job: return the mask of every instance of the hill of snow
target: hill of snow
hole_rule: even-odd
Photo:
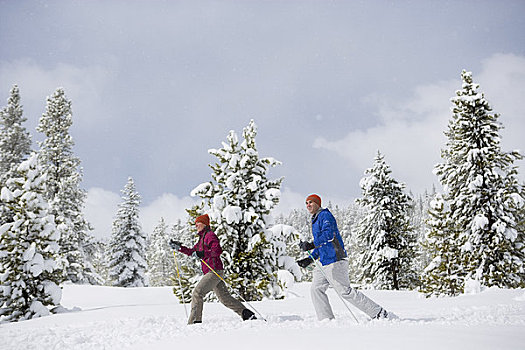
[[[289,289],[285,300],[268,300],[250,303],[268,320],[242,322],[239,317],[219,303],[206,303],[204,309],[203,324],[186,326],[185,308],[172,294],[171,287],[149,288],[123,288],[69,285],[64,286],[62,304],[72,312],[25,321],[0,325],[0,349],[199,349],[210,347],[217,349],[304,349],[308,348],[387,349],[523,349],[525,342],[525,289],[505,290],[492,288],[479,293],[450,298],[425,298],[415,292],[399,291],[363,291],[370,297],[398,315],[401,319],[392,321],[371,321],[363,314],[353,309],[359,321],[358,325],[333,291],[329,292],[337,320],[318,322],[315,316],[309,293],[310,283],[298,283]]]

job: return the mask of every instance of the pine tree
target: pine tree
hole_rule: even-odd
[[[66,98],[64,90],[59,87],[52,96],[47,98],[46,112],[40,119],[37,131],[42,132],[46,137],[44,141],[39,143],[40,147],[39,159],[46,174],[46,191],[45,196],[50,204],[51,213],[55,216],[61,235],[60,245],[62,255],[67,259],[67,279],[75,283],[89,283],[96,284],[99,280],[86,258],[84,247],[89,239],[89,231],[91,227],[84,217],[83,210],[86,193],[79,187],[82,180],[82,171],[80,167],[80,159],[73,154],[74,141],[69,133],[69,129],[72,124],[71,101]]]
[[[107,286],[112,286],[109,270],[110,272],[109,266],[110,258],[108,254],[109,248],[109,239],[104,238],[102,239],[93,239],[88,247],[86,251],[90,259],[90,263],[92,264],[94,272],[100,277],[100,282],[99,284]]]
[[[413,284],[416,277],[412,269],[412,264],[411,260],[414,252],[415,239],[409,224],[408,211],[411,200],[403,191],[405,186],[391,177],[390,167],[385,163],[383,155],[379,151],[374,160],[374,166],[365,172],[366,176],[359,182],[363,192],[363,197],[357,200],[360,205],[364,207],[367,213],[359,225],[357,234],[366,250],[362,253],[361,264],[363,268],[363,273],[360,279],[362,283],[369,284],[378,288],[395,289],[408,288]]]
[[[277,265],[280,270],[287,270],[294,276],[295,280],[299,281],[303,278],[303,273],[298,264],[296,263],[297,257],[300,253],[300,249],[298,245],[300,241],[300,233],[293,227],[288,225],[276,224],[271,227],[267,232],[267,237],[273,244],[273,252],[268,252],[276,257]]]
[[[148,276],[150,286],[170,286],[174,285],[174,276],[176,269],[173,253],[169,245],[169,240],[170,236],[168,231],[169,227],[162,217],[150,237],[148,245],[147,254]]]
[[[306,241],[311,240],[311,215],[304,209],[292,209],[287,217],[279,220],[279,223],[292,227],[297,235],[295,242],[287,247],[287,254],[296,261],[307,256],[304,251],[299,248],[298,243],[301,241]],[[312,281],[312,276],[313,266],[302,270],[302,276],[301,281]]]
[[[493,112],[483,93],[479,91],[479,85],[474,83],[470,72],[463,71],[461,75],[463,83],[462,89],[457,91],[452,101],[454,105],[452,119],[445,134],[448,138],[446,147],[442,152],[443,163],[436,165],[435,172],[444,188],[444,198],[450,210],[450,218],[442,225],[457,238],[454,249],[459,248],[464,258],[463,267],[466,272],[465,279],[473,279],[486,286],[511,287],[523,287],[525,283],[522,276],[524,268],[523,234],[516,230],[519,212],[524,203],[521,187],[517,180],[517,168],[513,162],[523,158],[518,151],[502,152],[500,145],[500,131],[503,127],[498,121],[499,115]]]
[[[27,119],[23,117],[23,109],[20,103],[19,87],[14,85],[10,93],[6,107],[0,110],[0,188],[5,185],[9,175],[8,173],[26,159],[30,153],[31,149],[31,136],[22,125]]]
[[[366,213],[363,207],[354,203],[346,209],[342,219],[344,230],[344,236],[342,236],[348,256],[349,262],[349,278],[352,283],[359,284],[360,276],[363,276],[363,267],[360,263],[360,258],[365,249],[361,244],[365,243],[361,241],[357,235],[359,223],[364,219]]]
[[[461,293],[463,289],[463,283],[466,273],[463,268],[463,264],[461,260],[462,255],[458,245],[456,243],[460,232],[448,230],[452,226],[450,213],[445,201],[441,194],[436,194],[434,199],[430,204],[429,213],[429,217],[427,221],[428,229],[426,239],[423,244],[426,251],[432,259],[423,272],[421,279],[421,291],[429,295],[448,295],[455,296]]]
[[[208,152],[216,157],[220,161],[212,166],[212,181],[200,185],[192,191],[192,195],[197,195],[204,199],[210,210],[210,216],[222,246],[227,279],[238,294],[246,300],[259,300],[265,297],[274,297],[280,293],[276,275],[278,268],[275,256],[266,254],[274,249],[266,234],[266,220],[271,210],[278,204],[282,179],[267,180],[268,169],[281,163],[272,158],[259,158],[255,141],[257,132],[255,123],[252,119],[249,124],[243,131],[244,140],[240,145],[235,132],[231,130],[222,149],[213,149]]]
[[[433,189],[433,193],[429,195],[426,190],[423,195],[418,196],[416,200],[413,201],[409,209],[410,224],[414,229],[414,233],[416,241],[414,256],[413,261],[413,266],[412,270],[416,272],[416,275],[420,277],[417,282],[413,287],[414,289],[421,287],[421,277],[424,273],[425,268],[430,264],[431,258],[429,252],[425,247],[427,240],[427,233],[429,230],[428,224],[431,199],[435,196],[435,189]]]
[[[19,321],[47,315],[51,312],[60,311],[61,290],[59,285],[62,281],[58,254],[59,248],[59,232],[56,227],[53,215],[50,214],[47,202],[44,198],[43,175],[37,161],[37,156],[33,155],[27,160],[21,163],[1,191],[1,201],[8,206],[14,215],[9,221],[0,226],[0,244],[2,248],[0,252],[0,321]]]
[[[130,177],[122,192],[122,199],[115,219],[113,223],[112,234],[112,238],[109,246],[110,252],[110,276],[114,286],[125,287],[142,287],[147,286],[146,269],[147,271],[146,252],[146,236],[141,227],[139,220],[139,207],[141,199],[140,195],[136,191],[133,179]]]

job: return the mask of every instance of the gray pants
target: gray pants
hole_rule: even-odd
[[[380,312],[381,307],[362,293],[351,287],[348,275],[348,260],[341,260],[339,261],[322,267],[324,272],[328,276],[329,282],[317,265],[313,273],[313,281],[311,287],[311,296],[317,316],[319,320],[327,319],[333,319],[334,315],[327,296],[326,291],[330,285],[332,283],[337,292],[345,299],[373,319]]]
[[[245,308],[241,302],[231,296],[224,282],[213,272],[209,272],[203,276],[194,289],[192,295],[191,308],[191,312],[189,317],[188,324],[191,324],[202,321],[203,299],[209,292],[213,290],[221,303],[235,312],[242,317],[242,312]],[[223,271],[220,270],[216,272],[223,278]]]

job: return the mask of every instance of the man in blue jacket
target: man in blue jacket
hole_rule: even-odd
[[[342,238],[339,232],[335,218],[328,209],[321,208],[321,198],[315,194],[306,197],[306,208],[312,216],[312,226],[313,242],[300,242],[301,250],[308,251],[313,250],[310,256],[297,262],[301,267],[305,268],[313,262],[312,258],[320,261],[323,271],[319,265],[314,271],[311,292],[311,296],[318,319],[334,319],[334,315],[327,296],[326,291],[331,284],[342,297],[373,319],[388,318],[395,318],[394,314],[390,313],[360,292],[349,285],[348,266],[347,255]]]

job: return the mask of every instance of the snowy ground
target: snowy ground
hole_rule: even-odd
[[[399,315],[401,319],[393,321],[370,321],[361,313],[354,311],[359,320],[358,325],[333,292],[329,291],[337,320],[321,322],[316,321],[309,295],[309,282],[293,285],[286,300],[255,302],[251,303],[268,320],[242,322],[234,313],[217,303],[205,304],[203,324],[187,326],[184,306],[179,304],[169,288],[120,288],[66,285],[63,292],[62,306],[76,311],[27,321],[0,325],[0,349],[202,349],[210,347],[217,349],[409,349],[525,349],[525,290],[510,290],[490,289],[478,294],[466,295],[454,298],[436,298],[426,299],[414,292],[366,291],[367,295]]]

